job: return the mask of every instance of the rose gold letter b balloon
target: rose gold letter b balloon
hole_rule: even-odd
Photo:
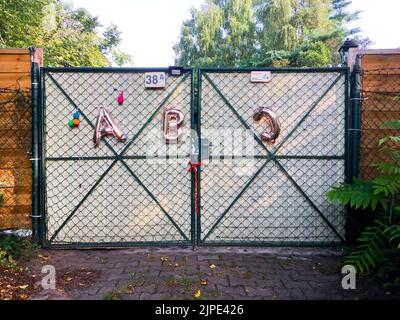
[[[178,110],[171,107],[166,107],[163,113],[162,125],[164,138],[167,144],[174,143],[178,143],[178,138],[182,135],[183,131],[183,126],[184,116],[182,112]]]

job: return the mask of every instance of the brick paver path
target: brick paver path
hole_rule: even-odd
[[[63,285],[71,281],[72,286],[64,285],[56,290],[42,290],[35,299],[194,299],[194,292],[199,289],[201,293],[200,299],[374,299],[394,299],[393,295],[386,292],[372,279],[357,277],[357,289],[349,291],[341,288],[343,257],[340,249],[304,248],[257,248],[201,247],[196,249],[180,247],[169,247],[165,248],[140,248],[105,250],[42,250],[41,255],[46,258],[39,264],[32,266],[40,274],[40,265],[49,264],[56,266],[57,279],[63,279]],[[88,282],[84,283],[86,276],[92,279]],[[74,281],[77,276],[80,280]]]

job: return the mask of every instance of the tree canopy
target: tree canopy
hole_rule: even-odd
[[[112,63],[122,65],[131,61],[131,56],[117,50],[121,40],[121,33],[115,25],[106,26],[101,35],[98,28],[102,27],[97,17],[93,16],[86,10],[82,8],[75,9],[60,0],[0,0],[0,47],[23,47],[34,46],[44,48],[44,65],[59,66],[107,66]]]
[[[347,27],[348,23],[358,18],[359,12],[349,13],[348,8],[351,2],[347,0],[209,0],[199,9],[191,8],[191,18],[183,22],[179,39],[174,48],[176,55],[176,64],[187,66],[270,66],[322,66],[339,62],[337,51],[346,36],[351,36],[365,45],[369,43],[367,39],[362,39],[357,36],[359,29],[351,29]]]

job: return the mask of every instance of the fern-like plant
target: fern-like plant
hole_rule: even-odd
[[[357,240],[357,246],[346,259],[346,263],[354,265],[357,269],[357,271],[363,274],[372,272],[385,258],[389,251],[396,251],[400,253],[400,179],[400,135],[390,135],[379,140],[379,152],[385,154],[387,161],[376,164],[379,174],[376,178],[369,180],[354,179],[353,184],[344,184],[333,188],[328,194],[328,198],[331,203],[348,205],[356,209],[365,209],[370,208],[375,216],[373,224],[365,228]],[[400,121],[392,121],[384,124],[383,128],[395,130],[399,133],[400,127]]]

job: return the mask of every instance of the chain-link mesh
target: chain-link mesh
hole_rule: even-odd
[[[201,230],[200,241],[207,243],[295,243],[340,242],[345,236],[345,207],[328,204],[326,194],[331,187],[345,181],[346,93],[345,71],[325,72],[272,72],[272,80],[267,83],[251,83],[250,72],[203,71],[201,81],[201,138],[209,143],[209,158],[204,157],[201,175]],[[253,122],[253,113],[260,107],[268,107],[278,116],[281,126],[281,134],[273,145],[256,140],[267,127],[266,122]]]
[[[8,88],[0,88],[0,229],[31,229],[31,214],[32,170],[30,158],[31,150],[31,101],[30,90],[20,88],[17,82],[15,86]]]
[[[380,69],[378,70],[367,70],[362,72],[362,105],[361,126],[360,163],[360,177],[363,179],[370,179],[375,177],[378,173],[376,166],[377,163],[390,160],[385,154],[379,152],[379,139],[385,136],[398,134],[394,130],[386,129],[382,127],[385,122],[400,120],[400,69]]]
[[[188,171],[191,148],[191,123],[192,87],[190,70],[177,78],[166,74],[166,86],[162,89],[145,89],[143,72],[108,72],[98,71],[76,72],[56,71],[51,69],[45,72],[45,112],[46,221],[47,239],[51,244],[149,243],[167,242],[182,243],[191,241],[191,175]],[[106,107],[117,123],[129,137],[123,144],[112,137],[104,137],[96,149],[93,143],[94,125],[100,107]],[[166,144],[162,137],[162,113],[167,105],[179,110],[184,114],[183,133],[177,144]],[[72,117],[76,107],[79,107],[81,124],[76,128],[70,128],[67,124]],[[120,91],[124,92],[124,103],[119,106],[116,100]]]

